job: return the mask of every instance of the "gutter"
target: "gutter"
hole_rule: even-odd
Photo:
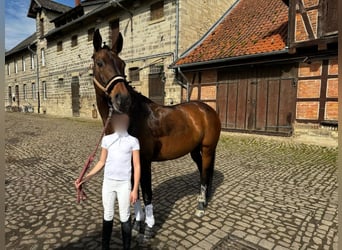
[[[165,53],[155,54],[147,56],[138,57],[129,59],[125,59],[125,61],[130,62],[139,61],[149,59],[161,57],[169,56],[173,55],[174,57],[174,53],[172,52],[167,52]]]
[[[176,30],[176,35],[175,40],[176,38],[175,56],[174,60],[178,60],[179,46],[179,0],[176,0],[176,28],[175,26]]]
[[[318,55],[314,53],[310,54],[303,54],[291,56],[291,54],[287,54],[285,53],[282,55],[287,55],[287,57],[276,59],[260,61],[253,61],[243,62],[237,63],[232,60],[227,60],[227,62],[232,61],[232,64],[224,64],[216,67],[212,61],[207,61],[206,64],[203,61],[202,66],[206,66],[207,67],[202,67],[196,68],[196,64],[186,64],[188,65],[182,69],[188,71],[198,70],[203,71],[203,70],[218,69],[233,67],[252,65],[257,65],[262,64],[273,63],[273,64],[277,63],[290,62],[288,63],[295,62],[302,62],[306,59],[311,59],[311,58],[323,60],[337,55],[337,51],[328,51],[330,52],[323,53]],[[173,68],[175,69],[182,68],[182,64],[178,66],[174,66]],[[245,59],[250,59],[246,55]],[[235,57],[236,61],[239,61],[236,59],[240,59]]]
[[[222,63],[231,62],[237,60],[249,59],[261,57],[271,56],[275,55],[288,54],[288,50],[286,47],[285,49],[277,51],[270,52],[259,54],[247,55],[232,57],[217,59],[205,61],[196,62],[192,63],[187,63],[179,65],[170,65],[170,68],[176,69],[181,67],[182,68],[193,67],[207,65],[211,64]]]

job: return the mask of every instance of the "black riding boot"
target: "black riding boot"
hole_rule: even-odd
[[[113,224],[113,220],[109,221],[103,220],[102,238],[102,250],[109,250],[110,248],[110,241],[112,232]]]
[[[128,221],[124,222],[121,222],[122,239],[123,243],[123,249],[125,250],[130,249],[131,241],[131,233],[132,235],[131,228],[131,218],[129,218]]]

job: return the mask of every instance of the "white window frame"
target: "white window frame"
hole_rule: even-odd
[[[35,69],[34,55],[34,54],[31,53],[30,56],[31,54],[31,69]]]
[[[48,82],[44,81],[42,83],[43,87],[42,85],[43,90],[42,88],[43,92],[42,90],[43,94],[43,99],[46,100],[47,98],[47,83]]]
[[[22,56],[22,71],[25,72],[26,70],[26,65],[25,58],[26,57]]]
[[[31,86],[32,90],[32,99],[37,99],[37,98],[36,83],[35,85],[34,81],[31,85],[32,87]]]
[[[18,73],[18,64],[16,58],[14,61],[14,69],[15,73]]]
[[[42,66],[46,66],[45,55],[45,50],[43,47],[41,50],[41,62]]]

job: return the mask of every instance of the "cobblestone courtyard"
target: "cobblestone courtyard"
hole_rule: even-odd
[[[140,246],[135,239],[132,246],[137,249],[327,249],[337,249],[337,185],[336,168],[337,148],[297,143],[288,138],[274,138],[223,133],[218,146],[214,179],[214,194],[203,218],[194,217],[199,186],[199,175],[195,165],[188,156],[168,162],[153,163],[152,171],[156,225],[156,237]],[[102,174],[90,181],[86,187],[88,198],[85,202],[77,205],[73,181],[78,175],[88,155],[93,149],[101,131],[100,122],[74,119],[66,119],[18,113],[6,113],[5,119],[6,133],[6,208],[5,226],[6,249],[100,249],[102,221],[101,184]],[[112,245],[116,250],[121,243],[118,216],[116,212],[115,217]]]

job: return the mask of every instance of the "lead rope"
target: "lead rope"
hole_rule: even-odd
[[[110,107],[109,110],[108,116],[104,127],[99,140],[96,146],[94,151],[90,154],[83,167],[78,178],[78,182],[81,182],[86,172],[90,166],[90,165],[94,160],[96,153],[101,142],[103,136],[104,136],[106,128],[107,128],[111,119],[113,111],[113,107]],[[77,190],[77,203],[80,203],[81,200],[85,200],[86,199],[86,195],[81,185]]]

